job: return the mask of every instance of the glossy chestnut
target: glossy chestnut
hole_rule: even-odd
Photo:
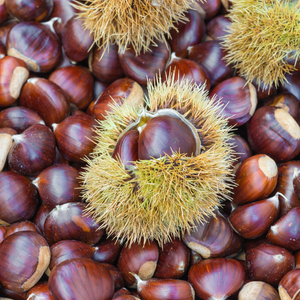
[[[243,162],[239,168],[236,173],[236,182],[238,186],[234,188],[233,200],[235,204],[239,205],[244,204],[261,199],[265,199],[272,193],[275,188],[277,183],[278,173],[278,169],[276,164],[273,159],[263,154],[258,154],[260,155],[255,155],[248,158]]]
[[[252,152],[248,143],[244,138],[236,134],[234,134],[228,142],[229,143],[232,145],[232,148],[234,152],[233,154],[236,159],[237,159],[237,163],[240,162],[242,162],[248,158],[252,156]]]
[[[300,88],[298,82],[299,84],[300,76],[300,72],[293,72],[290,74],[286,74],[286,77],[287,81],[284,85],[280,85],[278,89],[279,92],[288,92],[292,94],[300,101]]]
[[[226,299],[232,295],[239,290],[242,286],[244,282],[245,278],[245,272],[242,266],[238,261],[232,259],[218,258],[210,259],[204,260],[192,266],[189,271],[188,280],[191,284],[195,290],[197,296],[204,300],[215,299]]]
[[[50,249],[45,239],[38,233],[31,231],[25,231],[23,232],[17,232],[7,237],[0,245],[0,279],[1,283],[4,287],[16,292],[23,292],[28,290],[36,284],[42,276],[50,262]],[[22,257],[22,259],[16,259],[16,257]]]
[[[111,299],[114,292],[114,283],[108,270],[101,264],[90,259],[84,258],[73,258],[75,259],[70,259],[63,262],[54,268],[49,277],[49,288],[54,299],[59,299],[70,300],[74,299],[79,300],[106,300]]]
[[[110,44],[107,49],[95,47],[89,55],[89,59],[88,61],[90,70],[95,77],[99,80],[106,83],[111,83],[116,80],[125,76],[124,72],[121,66],[118,54],[118,46],[115,44]]]
[[[4,1],[1,1],[0,6],[0,24],[3,24],[8,18],[8,14],[7,7]]]
[[[154,241],[147,241],[144,243],[133,243],[130,247],[124,246],[121,251],[118,262],[118,267],[122,274],[125,280],[127,286],[132,287],[136,287],[137,282],[135,277],[131,274],[136,274],[143,280],[151,278],[154,274],[157,264],[159,256],[159,249],[157,243]]]
[[[77,202],[73,202],[71,203],[67,203],[57,206],[50,212],[45,221],[44,226],[44,235],[50,246],[62,240],[76,240],[92,245],[96,244],[101,238],[103,234],[103,230],[100,230],[99,227],[92,218],[84,214],[84,209],[85,211],[87,205],[85,203]]]
[[[78,19],[76,16],[74,16],[68,20],[64,27],[62,34],[62,42],[63,48],[68,58],[72,61],[79,62],[83,60],[88,57],[90,48],[93,44],[93,38],[90,34],[88,30],[84,28],[82,19]]]
[[[118,268],[111,264],[106,263],[102,263],[103,266],[106,267],[110,274],[114,282],[115,291],[116,290],[118,290],[124,287],[125,285],[125,281],[121,273]]]
[[[299,300],[300,298],[300,269],[294,269],[296,270],[292,270],[285,275],[280,282],[278,288],[279,293],[280,297],[281,300]]]
[[[188,55],[188,47],[193,46],[199,43],[203,40],[205,33],[205,25],[204,20],[198,12],[194,10],[189,10],[183,15],[189,21],[184,22],[180,22],[176,25],[176,29],[172,28],[170,31],[171,38],[168,41],[171,47],[172,52],[175,52],[176,56],[184,58]]]
[[[210,94],[210,98],[217,97],[215,101],[219,101],[222,106],[220,109],[220,114],[224,117],[228,119],[228,125],[234,125],[238,127],[244,124],[251,118],[255,111],[257,105],[257,101],[256,90],[252,84],[247,82],[244,78],[236,76],[225,80],[220,83],[211,90]]]
[[[16,19],[10,19],[2,25],[0,27],[0,41],[3,46],[6,46],[7,37],[10,31],[15,25],[19,23]]]
[[[213,40],[222,40],[224,36],[228,34],[227,31],[229,28],[231,24],[231,22],[229,18],[225,16],[221,15],[219,15],[210,20],[210,21],[207,25],[207,37]]]
[[[31,126],[20,134],[13,136],[14,143],[13,144],[9,154],[8,159],[9,166],[18,172],[24,175],[30,176],[39,174],[43,170],[53,164],[55,159],[55,138],[52,132],[47,126],[39,124]]]
[[[251,239],[257,238],[261,236],[267,232],[271,226],[277,219],[279,212],[279,197],[278,192],[275,196],[268,198],[264,200],[257,201],[240,206],[234,209],[231,213],[229,217],[229,221],[234,230],[244,238]]]
[[[276,95],[277,91],[277,89],[273,86],[274,85],[270,86],[261,81],[259,85],[257,79],[254,79],[252,82],[257,92],[257,97],[260,102]]]
[[[27,82],[24,87],[22,91],[20,96],[19,105],[29,108],[33,110],[40,115],[48,127],[55,123],[59,123],[63,121],[69,115],[70,111],[70,103],[68,97],[64,91],[56,84],[47,79],[34,77],[27,80]]]
[[[266,106],[258,109],[250,120],[248,128],[248,140],[251,147],[256,153],[263,153],[273,158],[276,162],[289,161],[299,154],[300,150],[300,127],[291,115],[283,109],[277,109],[274,107]],[[272,127],[272,131],[268,130]]]
[[[0,98],[0,107],[7,107],[14,103],[18,98],[20,94],[22,88],[29,76],[29,71],[27,66],[25,62],[19,58],[8,56],[4,56],[0,61],[0,87],[1,91]]]
[[[51,81],[58,85],[66,94],[70,102],[74,104],[81,110],[85,110],[90,103],[92,102],[93,98],[93,93],[94,81],[93,77],[91,73],[87,68],[80,66],[66,66],[68,67],[63,67],[56,70],[50,74],[49,79]]]
[[[259,300],[280,300],[279,294],[278,293],[276,289],[270,285],[262,281],[252,281],[245,284],[240,291],[238,295],[238,300],[250,300],[254,299]]]
[[[44,235],[44,224],[45,220],[50,212],[51,212],[51,210],[46,204],[42,203],[34,217],[33,222],[36,225],[40,232],[41,233]]]
[[[0,219],[8,223],[12,223],[24,220],[31,219],[34,215],[38,207],[37,192],[35,188],[30,179],[20,174],[13,172],[9,171],[5,171],[0,173]]]
[[[29,21],[27,22],[23,22],[16,25],[10,30],[7,42],[7,54],[10,56],[16,57],[26,62],[27,65],[30,70],[39,73],[45,73],[51,71],[59,62],[61,58],[61,46],[57,37],[51,30],[49,27],[38,22]]]
[[[85,114],[77,115],[70,116],[60,123],[54,127],[54,133],[59,151],[64,157],[70,161],[75,162],[82,162],[82,158],[89,155],[92,151],[95,145],[93,141],[93,127],[97,125],[97,122],[91,117]]]
[[[272,245],[263,244],[251,249],[246,252],[246,256],[247,272],[249,276],[252,280],[262,281],[276,287],[279,283],[283,276],[294,268],[295,264],[295,259],[293,255],[289,251],[284,248]]]
[[[79,177],[79,173],[76,169],[71,166],[67,165],[54,165],[43,170],[32,183],[36,186],[40,196],[43,201],[49,208],[53,209],[57,205],[59,205],[70,202],[80,202],[80,185],[78,177]]]
[[[48,283],[43,281],[38,283],[27,292],[27,296],[26,300],[54,300],[54,299],[51,294],[49,288]]]
[[[221,0],[209,0],[205,2],[203,2],[200,0],[196,0],[196,2],[198,2],[205,12],[205,20],[209,20],[215,16],[217,14],[221,7]]]
[[[127,77],[131,78],[137,82],[142,85],[147,85],[147,80],[153,81],[156,76],[162,73],[166,65],[170,58],[170,51],[167,46],[164,42],[156,41],[157,46],[150,46],[150,49],[144,53],[137,55],[133,47],[127,47],[127,49],[122,49],[119,53],[119,60],[122,68],[124,72]]]
[[[45,124],[42,118],[33,110],[25,107],[19,106],[13,106],[15,107],[10,107],[5,109],[0,112],[0,127],[8,127],[13,129],[19,134],[31,126],[35,124],[40,124],[44,125]]]
[[[39,233],[40,233],[39,229],[38,228],[35,224],[27,220],[23,221],[22,221],[14,223],[7,227],[4,236],[5,238],[15,233],[15,232],[26,231],[33,231]]]

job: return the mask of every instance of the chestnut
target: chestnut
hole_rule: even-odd
[[[263,153],[269,156],[277,162],[288,161],[292,159],[300,153],[300,127],[291,115],[283,109],[277,109],[274,107],[266,106],[258,109],[250,120],[248,128],[248,140],[251,147],[256,153]],[[272,128],[271,131],[268,129]]]
[[[142,87],[138,83],[131,79],[127,78],[123,78],[117,80],[110,84],[97,100],[94,105],[92,112],[92,114],[95,119],[104,120],[106,116],[112,109],[111,105],[115,103],[119,104],[120,106],[124,103],[124,99],[126,99],[126,104],[134,106],[139,106],[145,104],[143,99],[144,93]]]
[[[16,25],[10,30],[7,42],[7,54],[10,56],[16,57],[26,62],[27,65],[30,70],[39,73],[45,73],[51,71],[59,62],[61,58],[61,48],[57,36],[47,26],[37,22],[31,21],[23,22]]]
[[[0,61],[0,87],[1,91],[0,98],[0,107],[7,107],[14,103],[18,98],[24,83],[25,83],[29,76],[29,71],[27,66],[25,62],[19,58],[8,56],[4,56]]]
[[[39,174],[43,170],[53,164],[55,159],[55,138],[52,132],[47,126],[39,124],[31,126],[22,133],[14,136],[13,137],[14,142],[10,151],[8,159],[9,166],[21,174],[30,176]]]
[[[279,219],[270,229],[267,235],[268,240],[273,244],[278,246],[283,247],[290,251],[295,251],[300,249],[300,207],[295,207],[290,210],[287,214]]]
[[[88,30],[84,28],[83,21],[82,19],[79,19],[75,16],[74,16],[68,20],[64,27],[62,34],[62,43],[65,53],[70,60],[75,62],[79,62],[83,60],[88,57],[89,51],[93,44],[93,38],[90,34]]]
[[[14,17],[21,21],[35,21],[40,22],[48,19],[53,9],[53,0],[5,0],[6,7],[9,13]]]
[[[92,218],[84,214],[84,209],[85,211],[87,205],[85,203],[77,202],[73,202],[56,206],[49,214],[46,219],[44,225],[44,235],[50,246],[62,240],[76,240],[92,245],[96,244],[101,238],[104,232],[100,229],[98,224],[96,224]]]
[[[125,285],[125,281],[121,273],[118,268],[110,264],[106,263],[102,263],[102,266],[106,267],[109,272],[110,273],[112,278],[114,282],[115,291],[116,290],[118,290],[124,287]]]
[[[33,223],[27,220],[23,221],[22,221],[14,223],[7,227],[5,233],[4,238],[5,238],[15,233],[15,232],[26,231],[33,231],[39,233],[41,233],[40,232],[37,226]]]
[[[114,291],[114,283],[110,274],[106,267],[99,263],[87,258],[72,258],[74,259],[69,259],[56,266],[52,271],[49,278],[49,289],[54,299],[75,300],[107,300],[112,298]]]
[[[223,117],[228,119],[228,125],[234,125],[238,127],[244,124],[251,118],[255,111],[257,104],[257,100],[256,91],[254,87],[251,83],[247,83],[245,79],[241,77],[233,77],[223,81],[213,88],[210,94],[210,98],[217,97],[217,101],[222,105],[220,108],[220,113]]]
[[[205,20],[209,20],[211,19],[217,14],[221,7],[221,0],[208,0],[205,2],[200,1],[202,0],[196,0],[196,2],[198,2],[205,12]]]
[[[211,259],[204,260],[194,265],[190,268],[188,276],[188,280],[191,284],[195,290],[197,296],[204,300],[217,299],[226,299],[232,295],[239,290],[242,286],[244,282],[245,278],[245,272],[242,265],[237,261],[233,259],[215,258]]]
[[[207,71],[210,77],[211,81],[211,87],[213,88],[220,83],[226,79],[231,77],[233,73],[233,69],[230,65],[226,65],[226,63],[223,59],[226,54],[218,41],[207,41],[202,43],[201,43],[191,47],[189,49],[188,59],[192,60],[202,65]]]
[[[13,140],[11,135],[7,133],[0,133],[0,142],[1,146],[0,159],[0,172],[2,171],[5,165],[7,160],[7,156],[11,148]]]
[[[85,114],[76,115],[70,116],[60,123],[54,126],[54,133],[59,151],[64,157],[70,161],[75,162],[82,162],[82,158],[89,155],[92,151],[95,145],[93,141],[93,127],[97,125],[97,122],[91,117]]]
[[[250,278],[254,280],[262,281],[276,287],[279,283],[282,278],[285,274],[293,269],[295,265],[295,259],[293,255],[289,251],[284,248],[272,245],[263,244],[251,249],[246,252],[246,256],[247,272]]]
[[[190,283],[186,281],[177,279],[157,279],[155,278],[146,280],[142,280],[139,276],[135,275],[137,282],[137,288],[138,292],[144,300],[170,300],[168,299],[177,300],[195,300],[195,293],[193,288]]]
[[[296,270],[292,270],[286,274],[285,275],[281,280],[278,287],[279,295],[281,300],[299,300],[300,298],[300,269],[294,269]]]
[[[42,276],[50,263],[50,249],[45,239],[38,233],[31,231],[24,231],[22,232],[17,232],[4,239],[0,245],[0,280],[2,285],[6,288],[16,292],[23,292],[28,290],[36,284]],[[23,259],[16,259],[17,256]]]
[[[13,172],[9,171],[0,172],[0,219],[8,223],[12,223],[24,220],[31,219],[34,215],[37,209],[38,205],[37,196],[37,192],[35,188],[30,179],[20,174]]]
[[[94,81],[93,77],[91,73],[87,68],[80,66],[66,66],[58,69],[52,72],[48,79],[56,84],[65,92],[68,97],[69,101],[77,106],[81,110],[85,110],[90,103],[92,102],[93,98],[93,91]]]
[[[2,0],[0,3],[0,24],[3,24],[8,18],[8,14],[7,7],[4,1],[5,0]]]
[[[19,23],[16,19],[10,19],[4,24],[0,26],[0,41],[3,46],[6,46],[6,43],[8,35],[11,29],[12,28]]]
[[[124,246],[121,251],[118,262],[118,267],[122,274],[125,280],[127,286],[132,287],[136,287],[137,282],[135,276],[134,278],[133,273],[136,274],[143,280],[151,278],[154,274],[156,268],[159,255],[159,249],[157,243],[154,241],[141,241],[141,243],[136,242],[131,244],[130,247]]]
[[[252,152],[248,143],[244,138],[239,135],[235,134],[233,134],[233,135],[229,141],[227,142],[232,145],[232,148],[234,152],[233,154],[236,159],[237,159],[237,163],[242,162],[248,158],[252,156]]]
[[[249,157],[245,160],[238,169],[236,173],[236,182],[238,186],[234,188],[233,200],[235,204],[239,205],[244,204],[261,199],[264,199],[270,195],[276,187],[278,175],[278,169],[276,164],[273,159],[266,155],[260,154]]]
[[[257,201],[240,206],[234,209],[231,213],[229,217],[229,221],[234,230],[244,238],[251,239],[257,238],[261,236],[267,232],[271,226],[277,219],[279,212],[279,193],[276,193],[276,195],[270,198],[263,200]]]
[[[257,97],[260,102],[276,95],[277,91],[276,87],[273,85],[271,86],[266,84],[262,81],[261,80],[259,84],[256,78],[252,82],[257,92]]]
[[[190,251],[186,245],[181,241],[177,238],[169,242],[165,243],[160,251],[159,258],[154,276],[156,278],[169,278],[178,279],[182,277],[188,269],[190,257]]]
[[[54,244],[50,247],[51,255],[51,260],[49,266],[49,271],[52,271],[53,268],[58,265],[64,261],[74,258],[92,258],[94,253],[94,248],[85,243],[79,241],[73,240],[63,240]]]
[[[67,165],[54,165],[43,170],[32,183],[36,186],[40,196],[44,203],[51,209],[58,205],[70,202],[80,202],[80,185],[78,177],[79,177],[79,173],[74,167]]]
[[[221,15],[219,15],[210,20],[207,25],[207,37],[213,40],[222,40],[224,36],[228,34],[227,31],[229,28],[231,24],[231,22],[229,18],[225,16]]]
[[[25,107],[19,106],[13,106],[15,107],[10,107],[5,109],[0,112],[0,127],[8,127],[14,129],[19,134],[31,126],[35,124],[40,124],[45,125],[45,124],[41,117],[33,110]]]
[[[26,300],[54,300],[54,299],[51,294],[49,288],[48,283],[43,281],[38,283],[27,292],[27,296]]]
[[[22,91],[20,96],[19,105],[24,106],[33,110],[37,112],[42,118],[45,122],[47,126],[51,126],[54,123],[59,123],[63,121],[69,115],[70,109],[70,105],[68,97],[62,89],[56,84],[47,79],[34,77],[36,78],[29,78]]]
[[[114,44],[109,44],[107,49],[95,47],[89,55],[89,59],[88,61],[90,70],[95,77],[102,82],[107,83],[111,83],[116,80],[125,76],[124,72],[121,66],[118,54],[118,45]]]
[[[137,82],[142,85],[147,85],[147,80],[153,81],[157,75],[164,70],[166,65],[170,58],[170,51],[165,43],[160,41],[156,41],[157,46],[150,46],[148,51],[141,53],[137,56],[134,48],[129,46],[126,50],[122,48],[119,54],[119,58],[121,66],[124,72],[127,77],[131,78]]]
[[[300,89],[299,84],[300,76],[300,72],[293,72],[289,74],[286,74],[285,76],[287,81],[286,81],[284,85],[280,85],[278,89],[279,92],[287,92],[293,94],[300,102]]]
[[[261,300],[266,300],[264,299],[273,300],[280,300],[279,295],[276,289],[270,285],[262,281],[253,281],[246,283],[239,292],[238,296],[238,300],[254,300],[252,299]]]
[[[190,233],[184,233],[182,238],[184,243],[191,249],[197,252],[204,258],[220,257],[225,254],[233,238],[233,233],[232,229],[227,220],[222,214],[216,211],[214,216],[206,217],[203,223],[199,223]]]
[[[179,21],[175,28],[170,29],[170,34],[171,38],[168,41],[171,47],[172,52],[175,52],[176,56],[184,58],[188,55],[188,47],[193,46],[201,42],[204,37],[205,33],[205,25],[204,20],[198,12],[194,10],[188,10],[183,16],[188,20],[184,22]]]
[[[37,227],[42,234],[44,235],[44,224],[45,220],[50,212],[51,212],[51,210],[46,204],[42,203],[34,217],[33,222]]]

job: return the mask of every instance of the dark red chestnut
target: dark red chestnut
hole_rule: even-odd
[[[232,150],[233,148],[234,152],[233,154],[236,159],[237,157],[237,163],[240,162],[242,162],[248,158],[252,156],[252,152],[248,143],[244,138],[236,134],[234,134],[228,142],[228,143],[232,145]]]
[[[175,52],[176,56],[184,58],[188,55],[188,47],[193,46],[201,42],[204,37],[205,33],[205,25],[204,20],[198,12],[194,10],[189,10],[183,15],[188,20],[184,22],[179,22],[176,25],[176,29],[172,28],[170,31],[171,38],[168,41],[171,47],[172,52]]]
[[[101,238],[103,234],[103,231],[99,229],[99,225],[95,223],[92,217],[88,216],[83,213],[86,208],[86,204],[79,202],[71,202],[73,203],[68,203],[57,206],[50,212],[45,221],[44,226],[44,235],[50,246],[62,240],[78,240],[85,243],[89,245],[93,245],[97,243]]]
[[[0,41],[2,45],[6,46],[7,37],[9,33],[9,32],[15,25],[19,23],[16,19],[10,19],[4,24],[0,26]]]
[[[236,176],[236,182],[238,186],[234,188],[234,192],[233,197],[234,203],[238,205],[244,204],[261,199],[264,199],[268,197],[276,187],[278,175],[278,171],[277,166],[273,159],[272,159],[266,155],[261,154],[259,155],[255,155],[246,159],[241,165],[237,171]]]
[[[125,285],[125,281],[121,273],[118,268],[110,264],[106,263],[102,263],[103,267],[104,265],[110,273],[112,278],[114,282],[115,291],[116,290],[118,290],[124,287]]]
[[[70,105],[69,100],[67,96],[63,90],[56,84],[46,79],[36,77],[28,79],[22,91],[20,98],[19,105],[24,106],[33,110],[37,112],[42,118],[45,122],[47,126],[51,126],[54,123],[59,123],[69,116],[70,109]]]
[[[300,88],[299,84],[300,76],[300,72],[292,72],[294,73],[286,74],[286,76],[285,76],[287,81],[286,81],[284,85],[279,86],[278,92],[279,90],[280,94],[282,92],[287,92],[293,94],[300,102]]]
[[[277,162],[292,160],[300,151],[300,128],[299,126],[291,115],[283,109],[277,109],[274,107],[266,106],[258,109],[250,120],[248,128],[248,140],[250,145],[254,152],[267,154]]]
[[[21,21],[35,21],[40,22],[48,19],[53,9],[53,0],[5,0],[5,2],[8,12],[14,17]]]
[[[49,27],[40,23],[32,21],[23,22],[16,25],[10,30],[8,39],[7,40],[7,54],[21,59],[21,60],[25,61],[29,69],[34,72],[43,73],[51,71],[59,62],[61,58],[61,46],[57,37],[49,28]]]
[[[93,259],[99,262],[104,263],[114,264],[118,258],[122,247],[121,241],[110,238],[106,238],[108,239],[102,240],[93,246],[94,250]]]
[[[218,258],[210,259],[204,260],[192,266],[189,271],[188,280],[192,285],[195,290],[197,296],[204,300],[217,299],[226,299],[232,295],[240,289],[244,282],[245,278],[245,272],[242,266],[238,261],[232,259]]]
[[[10,151],[8,159],[9,166],[18,172],[24,175],[30,176],[39,174],[41,171],[50,166],[54,163],[56,153],[55,148],[55,138],[53,134],[49,128],[45,125],[37,124],[38,125],[33,125],[20,134],[13,136],[14,143]]]
[[[0,3],[0,24],[3,24],[8,18],[8,14],[7,7],[4,0],[1,0]]]
[[[171,279],[169,278],[177,279],[182,277],[188,269],[190,257],[190,251],[186,245],[181,241],[177,238],[172,241],[165,243],[160,251],[159,258],[156,270],[154,274],[154,278],[166,278]]]
[[[94,253],[94,248],[85,243],[79,241],[73,240],[64,240],[58,242],[54,244],[50,247],[51,255],[51,260],[49,265],[49,269],[51,272],[53,268],[61,263],[66,260],[74,258],[92,258]]]
[[[185,233],[182,238],[184,243],[191,249],[197,252],[204,258],[220,257],[225,254],[233,238],[233,231],[226,218],[217,211],[216,210],[215,215],[216,216],[206,217],[203,223],[198,223],[194,230],[189,233],[191,234]]]
[[[8,56],[4,56],[0,61],[0,87],[1,91],[0,98],[0,107],[7,107],[14,103],[18,98],[24,83],[25,83],[29,76],[29,71],[27,66],[25,62],[19,58]]]
[[[72,16],[65,25],[62,34],[62,44],[65,52],[68,58],[72,61],[79,62],[83,60],[88,57],[90,48],[93,44],[93,38],[90,34],[88,30],[84,28],[82,19],[78,19],[76,16]]]
[[[6,171],[0,173],[0,219],[8,223],[12,223],[24,220],[31,219],[34,215],[37,209],[38,205],[37,196],[37,192],[34,186],[31,182],[29,178],[14,172]]]
[[[129,47],[126,49],[122,49],[119,53],[119,58],[121,66],[124,72],[127,77],[131,78],[137,82],[142,85],[147,85],[147,80],[153,81],[156,76],[162,73],[166,65],[170,58],[170,51],[167,46],[164,42],[156,41],[157,46],[150,46],[150,49],[144,53],[137,55],[133,47]]]
[[[51,73],[48,79],[56,84],[65,92],[68,97],[70,102],[76,105],[78,109],[82,110],[86,109],[88,105],[92,102],[93,98],[93,91],[94,81],[93,77],[91,73],[87,68],[80,66],[69,66],[60,68]]]
[[[250,278],[254,280],[261,281],[265,282],[271,285],[276,287],[281,279],[285,274],[293,269],[295,265],[295,258],[289,251],[284,248],[272,245],[263,244],[251,249],[246,252],[246,256],[247,272]]]
[[[279,295],[275,288],[268,284],[262,281],[252,281],[247,283],[246,283],[240,291],[238,295],[238,300],[254,300],[252,299],[261,300],[280,300]]]
[[[231,22],[229,18],[225,16],[221,15],[214,17],[207,25],[207,35],[210,39],[215,40],[221,40],[225,37],[224,36],[228,34],[227,30],[228,30],[231,24]]]
[[[200,0],[196,0],[196,2],[200,4],[200,5],[203,9],[205,12],[205,20],[209,20],[215,16],[218,12],[220,10],[221,4],[221,0],[208,0],[204,2],[203,2]]]
[[[38,228],[40,232],[44,235],[44,224],[45,220],[50,212],[51,212],[51,210],[47,205],[43,203],[39,208],[33,220],[33,222]]]
[[[226,79],[231,77],[233,73],[233,68],[229,65],[227,66],[223,58],[225,57],[226,53],[221,47],[220,43],[217,41],[207,41],[194,46],[190,47],[189,51],[188,58],[200,64],[207,70],[211,80],[211,87],[213,88],[220,83]]]
[[[89,69],[97,79],[103,82],[107,83],[111,83],[116,80],[120,78],[125,77],[125,75],[120,63],[118,53],[118,45],[114,44],[110,44],[107,49],[97,47],[92,50],[89,56]]]
[[[54,300],[50,292],[49,287],[47,282],[40,282],[33,287],[27,292],[27,296],[26,300]]]
[[[154,274],[156,268],[159,255],[159,249],[157,243],[154,241],[146,241],[143,246],[143,242],[139,243],[133,243],[130,247],[124,246],[121,251],[118,262],[118,267],[122,274],[125,280],[127,286],[132,287],[136,287],[137,282],[135,276],[134,278],[133,273],[136,274],[143,280],[151,278]]]
[[[80,192],[79,173],[76,169],[71,166],[67,165],[55,165],[50,167],[49,167],[42,171],[33,182],[33,183],[37,188],[40,196],[44,203],[51,209],[58,205],[70,202],[80,202]]]
[[[140,134],[138,144],[138,158],[142,160],[148,160],[152,158],[158,158],[167,155],[171,155],[175,152],[185,153],[189,156],[197,155],[197,143],[192,130],[187,124],[178,118],[166,115],[162,116],[158,115],[147,122],[144,127],[140,128]]]
[[[49,288],[54,299],[75,300],[108,300],[112,298],[114,291],[114,283],[108,270],[101,264],[90,259],[84,258],[73,258],[75,259],[70,259],[63,262],[54,268],[51,273],[49,279]]]
[[[294,269],[296,270],[292,270],[285,275],[280,282],[278,287],[279,295],[281,300],[299,300],[300,298],[300,269]]]
[[[295,207],[289,211],[286,215],[279,219],[270,229],[266,237],[271,241],[271,243],[278,246],[283,247],[290,251],[295,251],[300,249],[300,207]]]
[[[104,120],[106,115],[112,110],[111,105],[115,102],[121,106],[124,102],[124,98],[129,105],[136,106],[143,105],[144,102],[143,97],[144,95],[142,87],[136,82],[134,80],[127,78],[123,78],[115,81],[107,87],[107,88],[97,100],[94,105],[92,112],[94,119]]]
[[[92,151],[95,145],[93,141],[93,127],[97,125],[97,122],[91,117],[87,115],[74,115],[67,118],[56,126],[54,126],[54,133],[58,147],[60,152],[64,157],[70,161],[75,162],[82,162],[82,158],[89,155]]]
[[[18,232],[11,235],[4,239],[0,245],[0,280],[2,285],[6,288],[16,292],[23,292],[28,290],[36,284],[42,276],[50,263],[50,249],[45,239],[38,233],[31,231],[25,231],[21,232]],[[15,259],[20,258],[22,259]]]
[[[174,79],[179,81],[180,82],[183,80],[188,80],[199,85],[201,85],[205,84],[208,91],[209,89],[210,91],[210,78],[208,72],[199,64],[191,60],[187,59],[179,58],[175,56],[174,57],[174,53],[172,53],[171,60],[165,71],[164,75],[162,77],[162,81],[165,81],[169,74],[174,73],[175,73]]]
[[[210,93],[210,98],[216,97],[214,101],[218,101],[222,105],[220,108],[220,114],[224,117],[228,119],[230,125],[240,126],[244,124],[251,118],[255,111],[257,104],[257,100],[256,91],[254,87],[251,83],[247,83],[245,79],[241,77],[233,77],[223,81],[216,86]]]
[[[138,292],[144,300],[170,300],[168,299],[177,300],[195,300],[195,293],[193,287],[187,281],[175,279],[156,279],[156,278],[145,280],[140,279],[139,276],[136,276],[137,282],[137,288]]]
[[[244,238],[248,239],[252,239],[257,238],[261,236],[267,232],[271,226],[277,219],[279,212],[279,197],[278,192],[276,195],[270,198],[263,200],[257,201],[240,206],[234,209],[231,213],[229,217],[230,223],[234,230]]]
[[[275,96],[277,92],[277,89],[273,86],[274,85],[270,86],[266,84],[262,81],[261,80],[259,85],[257,81],[255,78],[252,82],[257,92],[257,95],[258,101],[261,101],[273,96]]]
[[[19,222],[17,222],[12,224],[6,228],[5,234],[5,238],[15,233],[15,232],[26,231],[33,231],[39,233],[40,233],[38,227],[33,223],[27,220]]]
[[[8,127],[14,129],[17,133],[21,133],[25,130],[31,126],[35,124],[40,124],[45,125],[45,124],[41,117],[34,111],[28,108],[20,106],[13,106],[15,107],[10,107],[5,109],[0,112],[0,127]]]

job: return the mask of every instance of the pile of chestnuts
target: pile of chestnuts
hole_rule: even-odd
[[[271,87],[265,91],[254,82],[250,84],[223,60],[225,53],[220,44],[230,22],[226,15],[231,1],[221,0],[194,1],[193,9],[185,13],[190,22],[178,23],[178,31],[172,30],[168,44],[158,42],[148,51],[137,56],[131,46],[119,52],[116,45],[111,45],[106,52],[93,45],[93,37],[84,28],[70,0],[6,0],[0,2],[0,249],[0,299],[27,300],[123,300],[127,299],[160,300],[206,300],[245,299],[300,300],[300,86],[300,71],[287,75],[288,83],[276,89]],[[205,83],[211,99],[215,94],[225,105],[220,112],[236,130],[230,141],[235,152],[236,162],[232,165],[236,184],[232,193],[232,201],[224,200],[223,207],[192,230],[160,247],[154,239],[127,246],[106,232],[89,216],[84,213],[87,206],[80,192],[80,173],[85,167],[84,158],[89,156],[95,147],[93,130],[109,113],[114,102],[122,107],[125,97],[130,105],[140,104],[146,89],[146,84],[160,74],[165,81],[165,72],[175,72],[177,79],[187,78],[200,85]],[[157,141],[153,140],[151,150],[143,141],[144,137],[132,129],[116,149],[114,155],[130,165],[130,161],[156,156],[155,152],[163,143],[164,129]],[[194,153],[196,145],[192,135],[188,136],[179,121],[162,116],[152,119],[154,124],[161,122],[176,125],[183,151]]]

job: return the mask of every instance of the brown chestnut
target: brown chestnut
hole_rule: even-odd
[[[47,205],[43,203],[39,208],[33,220],[33,222],[37,227],[42,234],[44,235],[44,224],[45,220],[50,212],[51,212],[51,210]]]
[[[74,258],[65,261],[55,267],[52,271],[49,278],[49,289],[54,299],[75,300],[107,300],[112,298],[114,291],[114,283],[108,270],[101,264],[90,259],[84,258]]]
[[[27,296],[26,300],[54,300],[50,292],[49,287],[47,282],[39,282],[27,292]]]
[[[248,141],[252,149],[257,153],[263,153],[269,156],[277,162],[288,161],[294,158],[300,151],[300,127],[291,115],[283,109],[277,109],[274,107],[266,106],[258,109],[250,120],[248,128]]]
[[[59,62],[61,58],[61,47],[57,36],[53,33],[49,27],[40,23],[32,21],[23,22],[16,25],[10,30],[7,42],[7,54],[10,56],[16,57],[26,62],[29,69],[34,72],[43,73],[51,71]]]
[[[207,25],[207,35],[210,39],[215,40],[222,40],[228,33],[227,31],[231,24],[231,22],[229,18],[225,16],[221,15],[214,17]]]
[[[26,231],[33,231],[39,233],[41,233],[40,232],[37,226],[33,223],[27,220],[19,222],[17,222],[12,224],[6,228],[5,234],[4,236],[5,238],[15,233],[15,232]]]
[[[299,300],[300,298],[300,269],[294,269],[296,270],[292,270],[285,275],[281,280],[278,287],[279,295],[281,300]]]
[[[42,276],[50,263],[50,249],[45,239],[38,233],[31,231],[25,231],[21,232],[17,232],[4,239],[0,245],[0,283],[6,288],[16,292],[23,292],[28,290],[36,284]],[[23,258],[21,259],[15,259],[17,258]]]
[[[252,299],[261,300],[280,300],[279,294],[278,293],[275,288],[268,284],[262,281],[253,281],[246,283],[240,291],[238,295],[238,300],[254,300]]]

